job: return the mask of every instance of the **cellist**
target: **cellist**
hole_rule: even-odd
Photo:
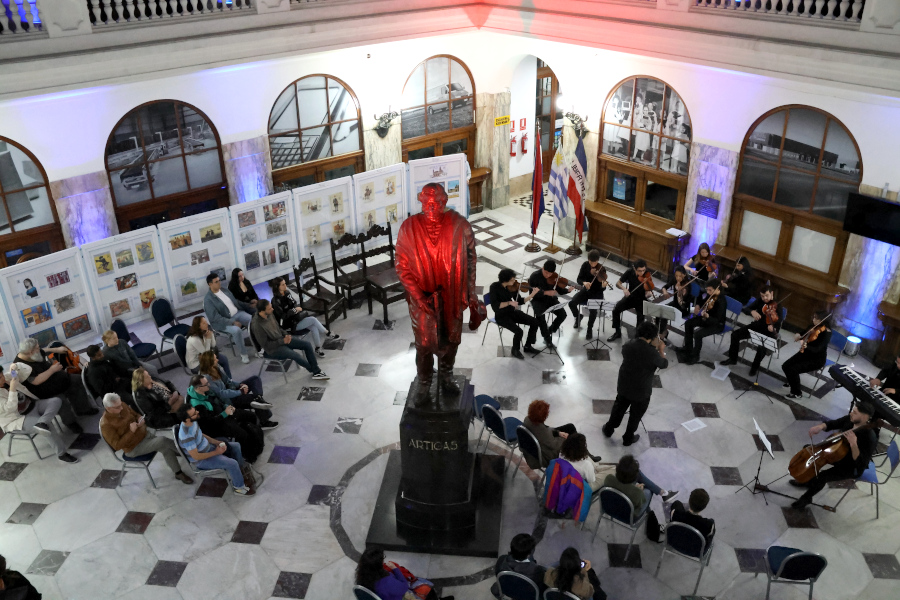
[[[737,365],[738,357],[741,342],[750,338],[750,331],[754,331],[770,337],[776,337],[781,326],[778,308],[774,300],[774,289],[769,285],[764,285],[759,291],[759,297],[741,311],[745,314],[750,316],[754,319],[750,324],[740,327],[732,331],[728,354],[729,358],[721,364],[726,366]],[[764,347],[758,347],[750,371],[750,376],[755,377],[765,354]]]
[[[516,279],[516,273],[511,269],[505,268],[498,273],[498,281],[491,284],[489,291],[490,295],[490,303],[493,310],[497,324],[513,333],[513,343],[512,356],[519,359],[524,359],[520,346],[523,335],[523,331],[519,324],[529,326],[524,351],[534,354],[540,352],[532,346],[536,340],[536,329],[540,327],[544,340],[549,343],[550,337],[546,322],[542,319],[529,315],[520,310],[520,306],[530,301],[540,292],[539,288],[533,288],[528,296],[524,298],[519,294],[519,285]]]
[[[800,350],[793,356],[785,361],[781,367],[788,382],[783,385],[790,388],[790,392],[786,397],[790,399],[801,398],[801,391],[800,374],[819,370],[826,364],[827,350],[832,335],[831,324],[831,313],[824,311],[817,311],[812,318],[812,327],[803,335],[795,334],[795,341],[802,341]]]
[[[863,401],[856,404],[848,415],[811,427],[808,433],[811,437],[825,431],[841,431],[851,450],[841,460],[822,470],[807,483],[801,483],[793,479],[789,480],[790,484],[796,487],[807,487],[806,492],[790,506],[796,509],[803,509],[812,503],[813,497],[825,487],[828,482],[854,479],[860,476],[869,464],[877,442],[877,436],[871,428],[855,432],[850,430],[869,422],[875,413],[874,407],[868,402]]]

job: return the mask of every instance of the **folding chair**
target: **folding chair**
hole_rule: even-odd
[[[263,350],[261,357],[261,362],[259,371],[257,376],[260,377],[264,369],[270,366],[275,366],[279,368],[282,373],[286,383],[288,382],[286,371],[287,369],[284,365],[284,361],[270,357]],[[261,348],[258,344],[251,330],[250,333],[251,340],[255,348]]]
[[[665,543],[654,577],[658,577],[662,562],[667,552],[700,563],[700,569],[692,596],[696,596],[700,581],[705,567],[709,565],[713,544],[706,545],[706,539],[696,528],[681,522],[671,521],[665,527]]]
[[[234,357],[238,357],[237,349],[233,340],[228,332],[216,330],[211,328],[215,336],[216,341],[216,345],[219,345],[219,338],[225,338],[232,351]]]
[[[188,464],[193,474],[201,479],[205,477],[224,475],[227,480],[231,483],[227,471],[221,468],[213,469],[199,469],[194,462],[191,461],[188,455],[180,445],[178,439],[178,435],[181,424],[177,424],[173,426],[172,432],[173,434],[175,447]]]
[[[809,397],[813,394],[821,381],[820,377],[826,369],[835,364],[839,364],[841,358],[848,342],[847,337],[837,331],[832,330],[831,340],[830,338],[829,346],[839,350],[837,358],[833,361],[827,358],[827,348],[826,351],[826,361],[822,368],[815,372],[815,383],[813,388],[811,389]]]
[[[542,487],[547,473],[542,465],[542,455],[540,445],[534,435],[523,425],[517,427],[516,431],[519,448],[522,453],[518,462],[516,472],[518,471],[522,461],[526,454],[535,459],[539,466],[533,469],[542,473],[542,477],[538,485]]]
[[[629,498],[622,492],[616,489],[608,487],[602,487],[598,492],[600,507],[600,512],[592,541],[594,543],[601,521],[605,518],[609,519],[612,523],[617,524],[631,530],[632,534],[624,559],[627,560],[637,532],[646,520],[651,509],[649,505],[636,519],[634,515],[634,506]]]
[[[512,571],[502,571],[496,576],[499,589],[502,599],[519,600],[540,600],[540,594],[538,586],[529,578],[519,573]]]
[[[482,427],[476,445],[476,453],[480,444],[480,440],[486,427],[484,422],[484,418],[482,412],[482,407],[488,405],[498,410],[500,409],[500,402],[488,395],[484,394],[480,394],[475,397],[474,402],[473,421],[476,419],[482,422]]]
[[[162,354],[166,342],[173,343],[176,335],[186,336],[190,329],[188,325],[179,323],[170,303],[165,297],[157,297],[152,302],[150,308],[151,315],[158,333],[161,337],[159,349],[159,354]]]
[[[117,461],[119,461],[122,465],[116,488],[120,486],[125,474],[126,469],[131,468],[143,468],[146,472],[154,488],[158,488],[153,478],[149,468],[157,453],[156,451],[136,457],[129,457],[121,450],[121,458],[118,451],[114,450],[105,438],[103,438],[105,443]]]
[[[722,342],[726,333],[734,330],[737,326],[738,318],[741,313],[743,307],[740,302],[730,297],[726,296],[726,321],[723,330],[715,335],[721,336],[716,349],[721,347]],[[728,313],[732,314],[729,325]]]
[[[500,338],[501,350],[504,358],[505,356],[505,348],[503,343],[502,332],[505,329],[497,323],[494,316],[488,316],[488,324],[485,329],[482,342],[482,346],[484,346],[485,341],[488,330],[491,323],[497,326]],[[483,297],[484,303],[486,307],[491,306],[490,293],[485,293]]]
[[[179,334],[174,336],[173,345],[178,361],[185,373],[190,377],[194,374],[188,367],[186,363],[186,336]]]
[[[4,435],[9,437],[7,457],[11,458],[11,453],[12,443],[14,439],[27,439],[31,444],[36,454],[40,460],[47,458],[41,455],[33,439],[39,434],[35,433],[30,433],[20,430],[15,430],[4,433]]]
[[[489,432],[489,434],[483,454],[487,450],[492,433],[510,450],[507,467],[511,462],[512,456],[518,445],[516,428],[523,423],[518,418],[512,417],[503,418],[498,410],[489,405],[482,406],[482,413],[486,427]]]
[[[110,324],[110,329],[116,333],[120,341],[130,346],[139,360],[149,359],[155,354],[160,366],[163,366],[159,353],[155,344],[144,342],[140,342],[136,344],[130,344],[131,335],[125,323],[120,319],[116,319]]]
[[[354,595],[357,600],[382,600],[381,597],[376,594],[370,590],[362,586],[358,585],[354,585],[352,589],[353,589]]]
[[[872,489],[874,488],[876,500],[876,519],[880,518],[880,503],[879,488],[890,480],[894,473],[900,463],[900,452],[896,441],[892,440],[887,450],[887,459],[890,463],[890,471],[886,472],[877,470],[875,465],[871,460],[866,470],[863,473],[856,481],[870,484],[870,496],[872,493]],[[850,490],[848,489],[838,502],[838,505]],[[885,476],[883,481],[878,479],[879,473]]]
[[[813,588],[814,584],[827,566],[827,560],[821,555],[792,548],[777,546],[770,546],[766,551],[766,573],[768,581],[766,595],[766,600],[769,599],[771,584],[776,583],[796,584],[809,586],[809,600],[813,599]]]
[[[555,588],[550,588],[546,590],[543,596],[544,600],[580,600],[577,596],[569,592],[563,592]]]

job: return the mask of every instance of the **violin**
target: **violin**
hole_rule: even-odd
[[[576,289],[583,289],[583,286],[580,285],[560,276],[558,273],[554,272],[548,277],[546,279],[549,284],[554,287],[560,286],[563,287],[572,287]]]
[[[644,290],[648,292],[653,292],[655,289],[655,285],[652,279],[652,275],[649,271],[645,270],[644,274],[636,276],[642,285]]]
[[[804,352],[809,342],[817,341],[819,335],[821,335],[827,328],[827,326],[823,324],[818,327],[811,329],[808,334],[808,338],[801,343],[800,353]]]
[[[694,315],[689,318],[694,318],[709,310],[709,309],[713,307],[718,297],[720,288],[718,287],[712,292],[704,303],[704,304],[699,307],[699,311]]]
[[[725,277],[724,283],[728,283],[745,273],[742,269],[739,273],[738,271],[738,266],[741,265],[741,261],[744,255],[741,255],[736,263],[734,268],[732,272]]]
[[[591,269],[591,272],[594,276],[594,278],[591,282],[591,286],[595,282],[599,280],[602,284],[610,290],[614,289],[612,285],[608,281],[608,275],[605,267],[601,264],[596,267]]]
[[[772,300],[764,305],[760,311],[764,315],[766,320],[766,324],[771,326],[778,322],[779,318],[778,311],[778,306],[776,301]]]
[[[816,444],[809,444],[794,455],[789,464],[789,474],[800,483],[806,483],[813,479],[825,466],[839,462],[850,452],[850,445],[845,436],[846,432],[840,432]],[[857,426],[849,430],[854,432],[884,427],[885,423],[879,419]]]
[[[697,269],[697,271],[701,271],[704,267],[707,272],[711,274],[717,271],[718,267],[715,261],[715,256],[711,254],[704,258],[698,258],[696,263],[700,268]]]
[[[528,292],[532,291],[531,286],[526,282],[520,282],[515,279],[513,284],[505,286],[507,290],[514,294],[521,292]]]

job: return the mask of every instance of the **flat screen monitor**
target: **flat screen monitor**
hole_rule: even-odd
[[[877,198],[856,193],[850,193],[843,227],[845,231],[900,247],[900,204],[893,203]]]

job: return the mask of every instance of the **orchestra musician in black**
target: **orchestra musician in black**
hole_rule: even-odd
[[[720,364],[727,366],[736,365],[738,361],[738,356],[741,342],[750,338],[750,332],[754,331],[770,337],[777,337],[781,324],[779,311],[774,299],[774,289],[769,285],[764,285],[759,291],[759,297],[741,311],[755,319],[749,324],[738,328],[732,331],[728,354],[729,358]],[[759,347],[756,352],[750,371],[750,376],[755,377],[765,354],[765,348]]]
[[[536,287],[527,297],[523,298],[519,292],[519,284],[516,278],[516,273],[511,269],[502,269],[498,276],[498,281],[492,283],[489,290],[490,296],[490,303],[498,325],[514,333],[512,356],[519,359],[525,358],[520,349],[520,345],[523,337],[523,331],[519,324],[529,326],[524,351],[535,354],[541,352],[532,346],[536,340],[536,331],[539,326],[545,342],[549,343],[550,335],[545,321],[525,313],[521,308],[525,303],[531,301],[539,291]]]
[[[606,270],[600,263],[600,252],[595,249],[589,251],[587,259],[582,265],[576,279],[577,283],[583,286],[573,297],[569,304],[570,309],[575,319],[575,329],[580,329],[582,318],[580,308],[590,300],[603,300],[604,292],[608,284]],[[597,316],[598,310],[592,308],[589,312],[587,327],[586,339],[592,339],[592,329]]]
[[[546,261],[543,267],[533,272],[530,276],[528,282],[530,289],[540,291],[533,297],[532,304],[536,317],[542,320],[545,312],[559,303],[558,296],[567,294],[575,288],[568,286],[562,286],[556,273],[557,266],[555,261],[551,259]],[[553,311],[553,323],[549,325],[548,330],[551,335],[557,331],[567,316],[564,310]]]
[[[693,298],[690,292],[690,280],[684,267],[678,264],[662,289],[664,299],[672,298],[666,305],[676,308],[681,313],[683,318],[687,318]],[[664,318],[657,318],[657,324],[661,337],[668,345],[668,320]]]
[[[893,363],[881,370],[875,378],[869,380],[870,385],[874,387],[881,386],[881,391],[892,400],[896,402],[900,402],[900,394],[897,393],[900,388],[900,356],[898,356]]]
[[[639,259],[633,263],[632,268],[625,271],[615,285],[625,293],[624,297],[617,302],[612,312],[612,327],[614,331],[607,341],[611,342],[621,338],[621,313],[630,309],[635,309],[637,326],[643,321],[643,300],[652,298],[652,293],[642,280],[650,279],[645,260]]]
[[[697,299],[692,316],[685,321],[685,345],[679,350],[687,356],[686,364],[696,364],[699,360],[703,338],[720,333],[724,329],[726,318],[726,306],[724,298],[720,296],[719,280],[713,278],[705,283],[705,292]]]
[[[786,397],[790,399],[801,398],[801,389],[800,374],[817,371],[826,364],[827,350],[832,337],[831,320],[831,313],[824,311],[817,311],[812,318],[812,328],[803,335],[795,334],[795,341],[802,341],[799,351],[793,356],[786,360],[782,366],[787,381],[783,386],[790,388],[790,392]]]
[[[725,291],[725,295],[739,301],[742,305],[746,305],[752,297],[751,283],[753,274],[748,258],[743,256],[738,260],[732,273],[726,275],[722,281],[722,287]]]

